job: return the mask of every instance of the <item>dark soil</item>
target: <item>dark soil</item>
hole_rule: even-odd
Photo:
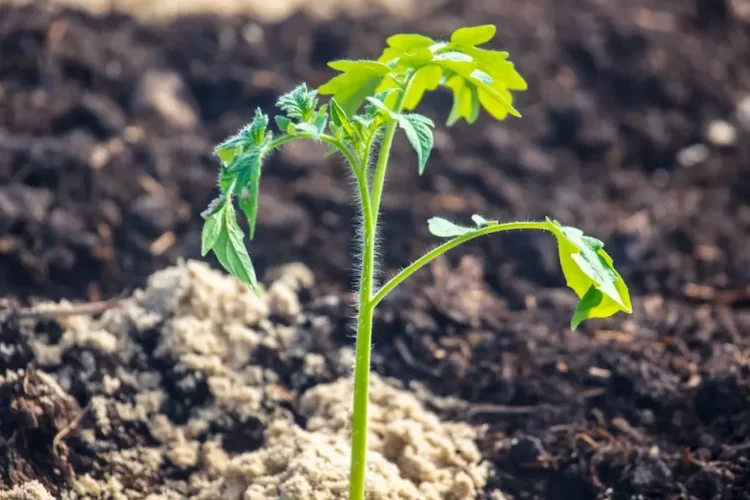
[[[379,16],[320,24],[300,16],[264,29],[262,38],[248,37],[248,20],[181,19],[163,27],[146,27],[125,16],[94,18],[79,12],[0,7],[0,297],[100,300],[141,286],[148,275],[181,257],[198,258],[202,210],[214,195],[216,163],[210,154],[213,143],[238,129],[257,106],[270,111],[277,95],[303,79],[315,87],[329,77],[326,59],[375,55],[385,36],[405,29],[443,36],[459,25],[492,22],[531,87],[518,106],[525,118],[497,124],[484,117],[476,127],[437,128],[435,153],[424,177],[417,177],[414,155],[403,141],[397,143],[384,202],[383,269],[387,274],[434,244],[424,224],[430,214],[462,218],[476,212],[501,220],[551,216],[603,239],[634,295],[635,315],[593,322],[573,333],[566,328],[575,300],[560,277],[553,241],[529,234],[487,239],[434,266],[384,304],[379,316],[374,355],[375,369],[403,380],[421,379],[436,393],[463,397],[474,404],[469,415],[455,416],[491,426],[482,450],[498,469],[492,483],[510,498],[579,499],[614,498],[750,499],[750,118],[737,108],[750,91],[750,16],[743,0],[645,0],[452,1],[415,24]],[[341,163],[323,159],[316,145],[299,144],[276,155],[264,171],[259,226],[250,251],[259,270],[296,260],[306,263],[322,283],[312,296],[349,288],[354,211]],[[0,477],[12,482],[9,461],[23,439],[49,440],[68,424],[70,408],[61,403],[59,419],[48,406],[35,412],[45,417],[16,434],[0,412]],[[28,454],[14,458],[28,477],[49,477],[62,455]],[[726,120],[735,127],[737,141],[721,147],[709,131],[715,120]],[[349,311],[332,311],[339,327],[330,334],[338,345],[350,343]],[[451,103],[440,93],[429,98],[425,111],[443,122]],[[698,143],[707,143],[707,157],[688,167],[683,150]],[[0,394],[2,412],[11,398],[35,404],[34,382],[25,394]]]

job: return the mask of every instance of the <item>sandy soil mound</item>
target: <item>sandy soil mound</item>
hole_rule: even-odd
[[[309,324],[325,322],[325,317],[309,318],[300,304],[298,293],[314,284],[311,272],[298,264],[284,267],[259,299],[234,279],[211,269],[207,264],[191,261],[154,274],[146,287],[100,318],[73,316],[59,320],[63,329],[52,336],[31,322],[20,326],[38,370],[27,367],[2,374],[2,420],[9,419],[20,442],[32,436],[53,452],[53,470],[64,471],[64,479],[48,485],[63,499],[124,498],[177,498],[262,500],[268,498],[321,499],[346,498],[347,484],[351,384],[348,376],[334,380],[333,372],[347,372],[352,357],[344,349],[333,362],[311,349]],[[467,424],[443,422],[412,394],[376,376],[372,380],[370,499],[472,499],[481,491],[489,472],[476,446],[477,431]],[[314,384],[299,394],[283,383],[291,375],[282,360],[297,357],[302,375],[331,382]],[[39,482],[29,482],[0,498],[50,498]],[[24,449],[18,449],[18,464],[23,464]]]

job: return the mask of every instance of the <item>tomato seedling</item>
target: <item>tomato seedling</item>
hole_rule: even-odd
[[[527,85],[508,58],[508,53],[479,47],[493,39],[496,29],[492,24],[457,29],[446,42],[415,34],[400,34],[389,37],[385,48],[378,60],[339,60],[328,64],[340,73],[315,91],[302,84],[278,99],[277,105],[282,113],[274,118],[280,133],[277,138],[268,128],[269,118],[258,109],[251,123],[214,149],[221,162],[218,184],[221,192],[203,214],[202,255],[212,250],[223,267],[258,293],[255,271],[243,240],[245,236],[237,221],[233,198],[249,223],[249,239],[254,238],[263,160],[275,149],[297,138],[326,143],[332,152],[342,154],[353,171],[361,214],[361,262],[355,356],[350,485],[350,500],[363,500],[365,493],[368,393],[373,312],[385,296],[412,274],[442,254],[469,240],[498,232],[518,230],[544,230],[555,236],[563,275],[580,300],[572,316],[571,328],[576,328],[584,319],[608,317],[620,311],[632,313],[629,291],[600,241],[554,220],[502,223],[475,215],[470,226],[461,226],[436,216],[427,222],[431,234],[448,240],[425,254],[379,287],[375,283],[377,228],[391,145],[397,131],[402,130],[416,152],[419,175],[423,173],[433,146],[433,121],[414,111],[426,92],[445,86],[453,92],[453,105],[447,120],[448,127],[462,119],[471,124],[477,120],[481,108],[500,121],[509,116],[521,117],[513,105],[512,91],[526,91]],[[331,95],[327,104],[319,105],[319,95]]]

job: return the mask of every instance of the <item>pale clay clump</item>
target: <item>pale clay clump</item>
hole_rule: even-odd
[[[259,500],[264,499],[331,500],[346,499],[350,438],[351,378],[315,386],[299,397],[284,387],[277,373],[254,362],[259,353],[301,353],[303,374],[324,379],[329,370],[325,356],[309,351],[309,330],[301,327],[305,317],[297,293],[313,284],[312,273],[301,265],[286,266],[274,273],[268,287],[257,297],[240,282],[199,262],[189,261],[153,274],[144,290],[137,291],[117,309],[105,312],[100,319],[76,315],[60,320],[65,330],[56,345],[43,338],[30,340],[41,366],[58,367],[65,351],[84,347],[121,359],[120,367],[105,376],[89,406],[95,429],[80,429],[83,440],[94,441],[97,434],[109,437],[120,423],[145,424],[157,445],[139,445],[98,454],[110,474],[79,475],[59,498],[70,500],[103,498],[159,500],[185,498],[204,500]],[[483,489],[488,472],[474,443],[478,431],[463,423],[445,423],[425,409],[413,393],[398,389],[373,374],[371,388],[368,500],[470,500]],[[162,386],[160,371],[128,371],[128,363],[136,349],[133,335],[154,336],[154,355],[175,360],[174,370],[185,375],[179,382],[188,390],[203,382],[210,395],[208,402],[194,405],[182,424],[171,420],[166,411],[170,396]],[[263,424],[262,446],[253,452],[230,453],[222,446],[221,435],[210,434],[213,422],[257,420]],[[47,499],[33,482],[0,495],[4,499]],[[295,405],[307,418],[306,428],[299,427],[281,402]],[[165,465],[185,471],[187,479],[159,479]],[[117,399],[123,388],[136,393],[129,400]],[[62,392],[70,387],[70,375],[58,381]],[[343,349],[338,358],[350,361],[351,353]]]

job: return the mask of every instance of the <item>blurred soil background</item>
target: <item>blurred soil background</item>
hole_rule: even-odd
[[[506,49],[531,88],[517,102],[524,119],[436,128],[436,147],[425,175],[417,177],[414,156],[403,139],[395,146],[384,203],[383,272],[390,273],[435,244],[425,228],[431,214],[463,219],[476,212],[500,220],[551,216],[603,239],[634,295],[635,315],[594,322],[573,333],[566,329],[575,301],[560,277],[554,243],[541,234],[485,239],[433,266],[381,307],[373,360],[377,372],[405,381],[419,380],[436,394],[464,398],[470,406],[443,416],[489,426],[479,448],[496,469],[490,483],[510,498],[569,499],[626,498],[748,499],[750,474],[750,0],[467,0],[379,2],[258,2],[209,2],[90,2],[94,14],[55,3],[0,2],[0,298],[8,309],[38,298],[96,301],[129,294],[155,271],[199,254],[201,212],[215,195],[216,160],[210,154],[213,144],[243,126],[257,106],[270,113],[277,96],[303,80],[316,87],[332,75],[325,62],[340,57],[376,57],[387,35],[408,30],[443,37],[459,26],[492,22],[499,27],[494,45]],[[315,144],[294,144],[273,157],[263,172],[258,229],[250,251],[260,273],[290,262],[301,261],[313,271],[317,285],[301,296],[303,307],[315,309],[326,296],[345,299],[325,313],[332,325],[323,335],[330,346],[350,346],[351,224],[355,214],[341,160],[324,158]],[[22,429],[9,398],[0,405],[0,450]],[[449,94],[437,93],[428,98],[423,111],[442,124],[450,107]],[[65,483],[29,458],[31,476],[54,489]],[[6,320],[1,335],[23,339],[17,324]],[[83,408],[93,395],[83,391],[73,394]],[[112,5],[130,13],[109,13]]]

